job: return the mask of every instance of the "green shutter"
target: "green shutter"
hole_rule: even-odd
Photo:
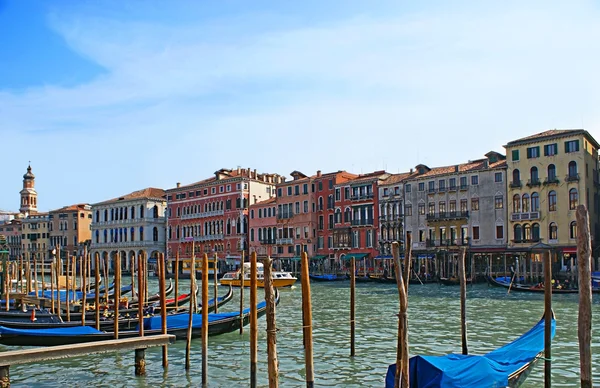
[[[519,159],[519,150],[513,150],[512,153],[512,160],[514,161],[518,161]]]

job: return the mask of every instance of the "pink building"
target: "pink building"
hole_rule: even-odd
[[[258,257],[272,256],[276,253],[276,249],[275,245],[277,233],[277,229],[276,208],[277,210],[276,197],[267,200],[251,204],[249,209],[250,215],[249,226],[250,232],[249,241],[250,253],[256,252]]]

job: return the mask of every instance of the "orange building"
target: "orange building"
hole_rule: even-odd
[[[61,251],[61,255],[66,252],[71,255],[77,255],[82,254],[84,245],[91,242],[91,233],[92,213],[90,204],[77,204],[55,210],[51,210],[48,217],[49,225],[50,246],[60,246]]]

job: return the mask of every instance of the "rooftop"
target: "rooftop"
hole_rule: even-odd
[[[114,203],[122,201],[138,199],[162,199],[165,195],[165,190],[158,188],[154,188],[150,187],[144,189],[133,192],[120,197],[94,204],[93,206]]]
[[[549,140],[555,138],[569,136],[582,135],[586,136],[591,143],[593,143],[596,148],[600,148],[600,144],[585,130],[581,129],[552,129],[554,130],[549,130],[532,135],[508,142],[505,146],[506,147],[522,144],[532,143],[544,140]]]

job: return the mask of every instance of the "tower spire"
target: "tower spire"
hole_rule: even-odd
[[[26,215],[34,213],[37,213],[37,193],[34,187],[35,185],[35,176],[32,172],[30,161],[29,162],[27,171],[23,176],[23,188],[20,192],[21,201],[20,206],[20,212]]]

